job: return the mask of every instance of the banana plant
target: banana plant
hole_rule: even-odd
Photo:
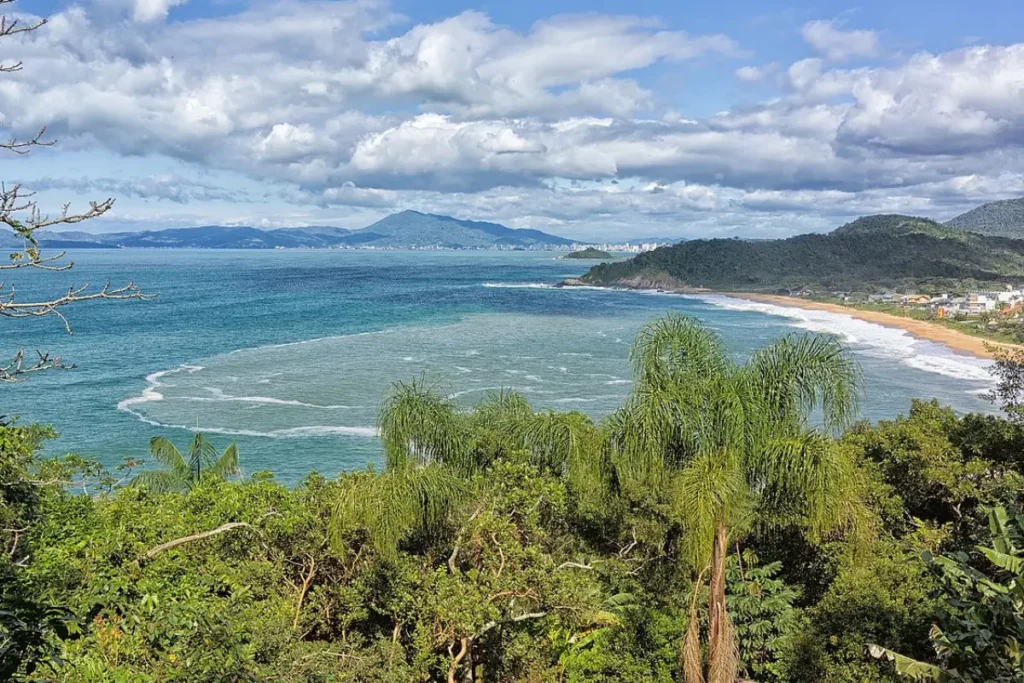
[[[1001,506],[989,510],[988,519],[991,545],[977,547],[981,569],[974,566],[966,553],[935,557],[926,554],[925,559],[942,580],[945,608],[929,633],[938,664],[923,663],[877,645],[868,645],[873,657],[891,660],[899,673],[913,680],[943,683],[1024,683],[1024,535],[1024,517]]]

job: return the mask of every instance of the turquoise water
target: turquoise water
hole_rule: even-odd
[[[561,260],[547,252],[465,252],[86,250],[75,253],[76,268],[68,273],[32,274],[18,287],[27,293],[44,285],[133,280],[160,297],[148,302],[86,304],[69,311],[76,334],[67,338],[56,320],[4,321],[0,330],[0,349],[48,348],[79,364],[76,371],[46,374],[24,384],[0,386],[0,413],[56,425],[61,436],[50,452],[75,451],[113,465],[125,456],[144,457],[149,438],[159,433],[183,444],[197,425],[222,446],[237,439],[246,471],[268,469],[291,483],[313,468],[329,474],[380,461],[374,426],[377,403],[392,381],[423,377],[469,405],[490,389],[509,386],[523,392],[537,408],[584,411],[598,418],[615,408],[631,388],[627,357],[630,342],[642,322],[670,310],[697,316],[721,333],[737,356],[793,330],[829,331],[847,339],[865,369],[864,417],[875,420],[907,411],[911,397],[936,397],[962,411],[988,409],[979,394],[990,385],[985,364],[893,330],[833,314],[785,309],[715,296],[698,299],[654,293],[552,288],[551,283],[584,273],[588,264]]]

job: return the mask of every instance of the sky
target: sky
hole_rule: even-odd
[[[288,0],[273,2],[238,0],[23,0],[0,7],[23,21],[48,20],[38,31],[0,38],[0,60],[24,62],[21,71],[0,74],[0,116],[6,137],[28,137],[44,125],[55,146],[0,158],[0,179],[32,191],[44,212],[86,208],[90,200],[117,199],[108,215],[74,227],[99,232],[215,224],[278,227],[309,225],[361,228],[390,213],[408,209],[540,229],[580,240],[617,241],[640,237],[777,237],[831,229],[865,213],[903,213],[945,220],[987,201],[1024,196],[1024,4],[1018,0],[862,0],[857,2],[587,0],[500,0],[471,5],[455,0]]]

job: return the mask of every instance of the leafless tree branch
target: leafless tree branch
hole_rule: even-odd
[[[56,215],[43,214],[34,198],[34,193],[23,190],[19,183],[12,186],[0,184],[0,226],[8,227],[21,242],[21,248],[9,254],[8,263],[0,263],[0,271],[30,268],[46,271],[63,271],[73,268],[74,262],[65,259],[66,253],[43,254],[37,234],[39,230],[60,225],[73,225],[104,215],[113,208],[114,200],[92,201],[87,208],[76,212],[66,203]],[[150,299],[132,282],[115,288],[109,282],[97,290],[90,290],[88,285],[71,287],[61,296],[24,301],[18,300],[14,283],[0,283],[0,318],[58,317],[68,334],[72,333],[71,324],[62,310],[70,305],[95,300]],[[26,360],[25,351],[21,348],[5,366],[0,366],[0,383],[22,381],[34,373],[52,369],[67,369],[75,367],[46,352],[36,351],[38,358],[33,361]],[[33,137],[25,139],[13,138],[0,144],[0,148],[22,156],[36,147],[53,145],[55,141],[46,137],[46,128],[42,127]],[[34,31],[47,24],[45,19],[26,23],[17,17],[0,16],[0,39]],[[0,73],[22,70],[19,62],[0,64]],[[11,4],[15,0],[0,0],[0,6]]]

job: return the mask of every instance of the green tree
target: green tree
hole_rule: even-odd
[[[716,334],[689,317],[667,316],[643,327],[632,350],[635,390],[624,407],[609,419],[619,480],[639,480],[641,487],[660,491],[670,518],[680,529],[681,555],[696,578],[688,628],[682,650],[682,665],[687,683],[708,679],[716,683],[735,680],[738,664],[736,639],[725,601],[726,565],[730,539],[753,527],[798,526],[811,535],[819,535],[853,519],[858,510],[852,465],[826,432],[845,426],[856,414],[860,382],[859,370],[842,344],[827,336],[788,336],[756,352],[745,364],[735,363]],[[708,575],[710,584],[706,669],[702,656],[695,598]],[[813,410],[820,408],[824,429],[811,427]]]
[[[149,451],[151,456],[163,466],[164,470],[153,470],[140,473],[134,480],[135,485],[143,485],[157,492],[181,492],[190,490],[206,478],[221,480],[240,473],[237,444],[231,443],[219,457],[215,448],[201,433],[196,433],[187,456],[183,455],[170,441],[163,437],[155,437],[151,439]]]
[[[335,528],[357,525],[365,529],[378,552],[392,556],[402,540],[416,534],[433,536],[442,530],[448,519],[448,512],[470,492],[468,481],[504,457],[522,460],[546,473],[565,476],[582,491],[601,492],[599,454],[605,438],[601,430],[583,413],[534,412],[521,395],[505,390],[488,394],[483,402],[468,412],[441,394],[437,387],[418,381],[395,383],[379,410],[378,425],[385,455],[385,472],[354,487],[350,494],[340,497],[335,512]]]
[[[912,679],[954,683],[1024,683],[1024,545],[1024,519],[1013,511],[998,506],[989,512],[990,546],[977,546],[978,557],[975,562],[966,552],[932,558],[927,552],[925,558],[941,581],[944,607],[929,634],[938,659],[938,665],[924,663],[876,645],[870,647],[873,656],[892,660],[900,674]]]

